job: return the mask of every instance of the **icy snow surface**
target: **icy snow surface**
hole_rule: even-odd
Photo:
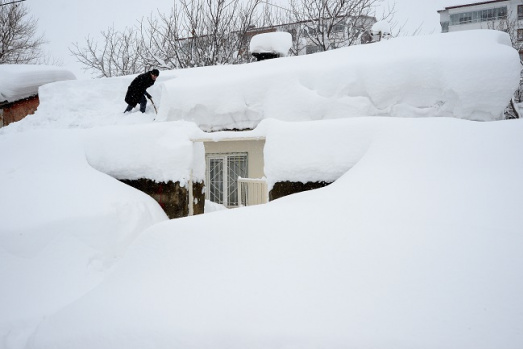
[[[507,34],[486,31],[400,39],[320,54],[231,67],[212,67],[163,72],[150,92],[161,111],[157,118],[153,109],[123,115],[125,90],[134,76],[86,81],[63,81],[45,85],[40,90],[41,105],[33,115],[0,130],[0,349],[7,349],[282,348],[464,349],[519,349],[523,347],[523,216],[520,211],[523,206],[523,120],[480,122],[459,119],[497,120],[519,80],[518,52],[509,47]],[[265,205],[229,210],[212,204],[212,213],[169,221],[156,201],[114,179],[147,176],[155,180],[201,178],[204,174],[203,148],[190,139],[231,137],[232,132],[203,133],[197,126],[209,129],[257,127],[238,136],[266,137],[265,173],[269,181],[337,180],[328,187],[279,199]],[[388,116],[437,116],[422,118],[401,118]]]

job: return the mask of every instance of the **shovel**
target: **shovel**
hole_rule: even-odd
[[[148,98],[152,104],[154,108],[156,115],[157,113],[157,109],[151,97],[150,99],[148,96]]]

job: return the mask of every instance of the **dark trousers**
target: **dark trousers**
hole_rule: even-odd
[[[146,108],[147,100],[144,93],[141,98],[139,102],[140,106],[140,110],[143,114],[144,113]],[[134,107],[130,105],[129,104],[124,112],[130,112],[133,108]]]

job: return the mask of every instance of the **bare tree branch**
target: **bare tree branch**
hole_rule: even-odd
[[[28,12],[26,8],[23,4],[3,4],[7,6],[0,6],[0,63],[21,64],[35,63],[41,58],[42,54],[41,47],[45,42],[42,36],[37,36],[37,20],[28,16]]]

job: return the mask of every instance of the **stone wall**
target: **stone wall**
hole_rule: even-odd
[[[180,186],[180,182],[158,182],[148,179],[143,178],[136,180],[121,180],[122,182],[147,194],[154,198],[160,205],[170,219],[185,217],[189,215],[189,192],[187,188]],[[198,183],[193,183],[192,189],[194,201],[192,202],[193,212],[194,215],[204,213],[205,200],[204,185],[203,181]]]
[[[321,188],[326,186],[330,184],[329,182],[323,182],[325,181],[317,182],[309,182],[305,183],[284,181],[285,182],[276,182],[269,194],[269,199],[270,201],[289,195],[305,191]]]

